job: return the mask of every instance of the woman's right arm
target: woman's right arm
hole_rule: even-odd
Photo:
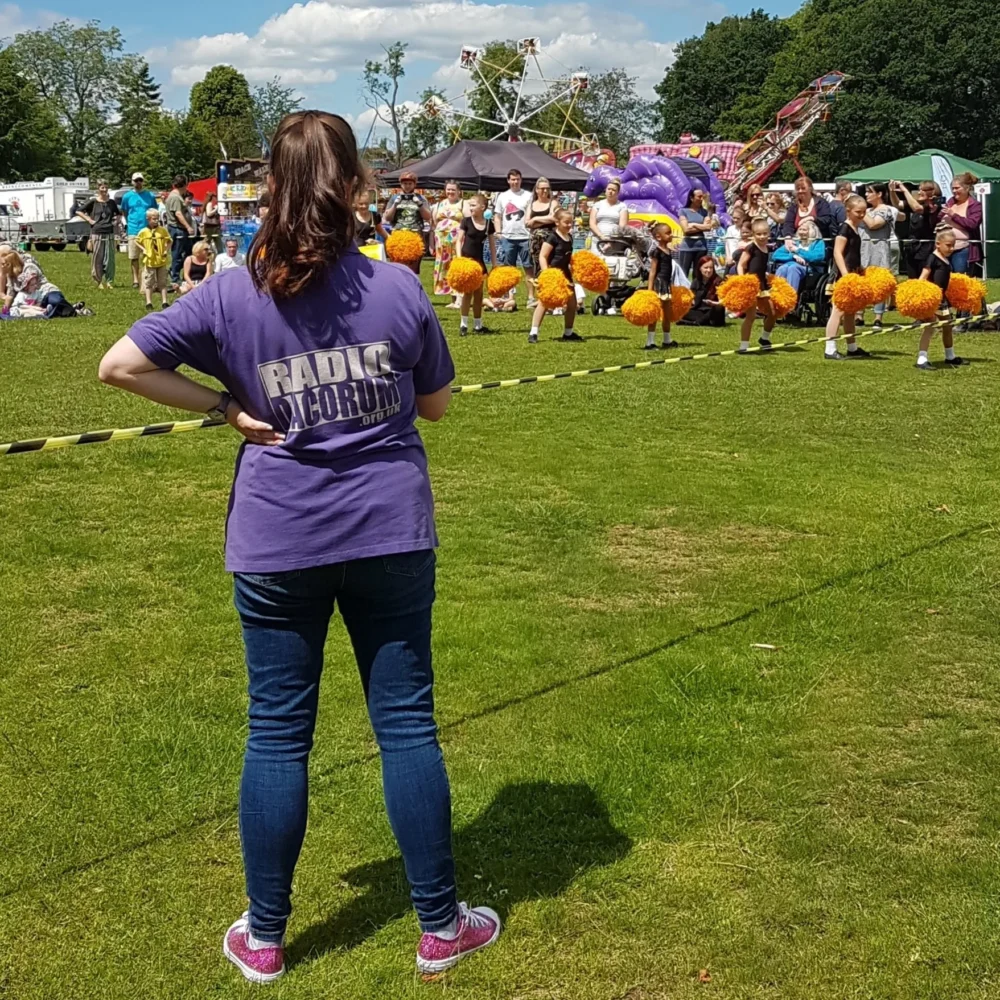
[[[191,282],[190,269],[193,259],[192,255],[185,258],[183,266],[183,278],[185,282],[189,283]]]
[[[108,384],[170,407],[204,414],[220,404],[221,393],[173,370],[158,368],[127,335],[110,348],[100,363],[98,377],[103,383]],[[284,441],[284,435],[276,433],[271,425],[254,419],[245,412],[239,402],[233,399],[227,408],[226,421],[253,443],[263,445],[275,445]]]
[[[834,245],[833,257],[840,276],[846,276],[849,272],[844,257],[844,250],[846,249],[847,241],[847,237],[838,235],[836,238]]]

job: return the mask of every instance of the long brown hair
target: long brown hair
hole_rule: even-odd
[[[310,109],[287,115],[279,124],[273,137],[270,168],[273,193],[270,209],[253,241],[247,258],[254,286],[276,298],[289,298],[304,291],[336,262],[355,237],[354,198],[368,182],[367,172],[359,158],[355,136],[350,125],[341,116]]]

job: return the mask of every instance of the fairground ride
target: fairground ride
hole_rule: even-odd
[[[424,105],[424,113],[431,117],[443,116],[452,124],[455,141],[461,139],[463,123],[477,122],[496,129],[496,133],[488,137],[492,140],[529,141],[560,152],[577,149],[585,152],[600,151],[597,137],[584,131],[572,117],[581,94],[589,88],[590,78],[587,72],[570,70],[553,57],[543,53],[539,37],[521,38],[506,64],[493,62],[487,59],[482,49],[470,46],[461,48],[460,66],[474,78],[472,85],[454,98],[433,98]],[[535,124],[541,112],[553,106],[561,112],[558,133],[543,130]],[[517,83],[513,100],[501,98],[502,88],[498,84],[505,79]],[[478,107],[473,110],[473,96],[481,97],[487,94],[493,106],[485,111]],[[566,71],[565,75],[552,76],[543,70],[542,59]],[[539,94],[545,99],[540,102],[531,99]],[[519,78],[516,66],[522,62]]]
[[[756,133],[737,155],[735,174],[729,179],[726,190],[727,202],[745,192],[752,183],[762,184],[777,171],[786,158],[793,161],[800,174],[804,173],[797,159],[800,141],[816,124],[829,120],[833,104],[842,86],[851,78],[843,72],[834,71],[815,80],[777,113],[775,120],[772,124]]]

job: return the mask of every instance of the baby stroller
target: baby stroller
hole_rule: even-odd
[[[591,309],[594,315],[605,315],[613,310],[617,312],[634,291],[631,283],[638,279],[646,280],[648,276],[647,262],[651,241],[648,235],[632,227],[616,227],[606,239],[594,242],[593,251],[604,260],[609,269],[610,279],[608,291],[594,298]]]

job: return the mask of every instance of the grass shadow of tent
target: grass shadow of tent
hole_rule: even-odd
[[[518,902],[561,895],[586,869],[613,864],[628,854],[633,841],[614,827],[606,808],[591,787],[582,783],[553,783],[545,781],[507,785],[474,821],[455,833],[454,843],[459,891],[477,902],[494,906],[504,920]],[[354,948],[390,922],[409,912],[410,900],[401,857],[397,856],[356,867],[342,878],[359,892],[354,900],[310,927],[289,943],[288,958],[291,963],[313,960],[330,951]]]

